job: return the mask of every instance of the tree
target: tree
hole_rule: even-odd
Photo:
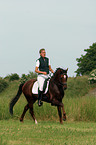
[[[96,43],[93,43],[92,46],[91,46],[87,49],[85,49],[83,50],[87,53],[85,55],[81,55],[81,57],[76,59],[76,60],[78,63],[77,62],[78,69],[74,72],[78,74],[76,75],[81,75],[88,74],[94,69],[96,69]]]

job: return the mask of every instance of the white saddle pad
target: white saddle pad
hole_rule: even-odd
[[[36,81],[33,86],[32,89],[32,93],[34,94],[38,94],[38,82]],[[47,86],[44,93],[45,95],[47,93],[49,84],[49,81],[47,81]]]

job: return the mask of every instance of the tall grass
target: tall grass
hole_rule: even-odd
[[[76,97],[80,97],[86,95],[89,91],[91,87],[90,83],[88,81],[88,77],[87,76],[83,76],[82,78],[82,76],[78,76],[78,77],[69,78],[68,81],[68,89],[66,91],[66,96],[69,97],[73,98]]]
[[[65,104],[66,111],[67,115],[67,119],[69,120],[78,121],[92,121],[96,122],[96,113],[95,115],[96,109],[96,97],[92,96],[82,96],[84,97],[74,98],[65,98],[64,104]]]
[[[88,83],[87,78],[85,75],[84,77],[70,78],[69,77],[68,84],[68,89],[65,93],[65,96],[63,100],[64,105],[67,116],[67,120],[70,121],[70,120],[77,121],[92,121],[96,122],[96,114],[95,116],[96,108],[96,97],[92,96],[86,95],[91,88],[90,84]],[[0,94],[0,120],[6,119],[10,119],[11,117],[9,113],[9,103],[14,96],[16,95],[20,82],[18,81],[14,81],[12,82],[11,82],[7,89],[1,93]],[[38,107],[37,101],[34,105],[34,108],[35,116],[38,121],[42,120],[59,121],[58,113],[57,111],[57,107],[51,106],[50,104],[46,103],[41,107]],[[19,119],[23,111],[24,107],[27,103],[27,102],[23,94],[22,94],[18,102],[15,104],[14,109],[14,119]],[[28,111],[25,116],[25,120],[28,119],[32,119]]]

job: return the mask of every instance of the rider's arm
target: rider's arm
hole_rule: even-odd
[[[54,72],[51,67],[51,65],[49,65],[49,72],[50,70],[53,74]]]
[[[49,58],[49,72],[50,70],[53,74],[54,72],[51,67],[50,60]]]
[[[35,67],[35,72],[37,73],[46,75],[48,73],[41,71],[39,71],[38,68],[40,67]]]

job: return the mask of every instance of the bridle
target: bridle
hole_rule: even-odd
[[[61,72],[55,77],[57,77],[59,78],[55,80],[54,78],[54,82],[57,86],[61,87],[66,88],[65,86],[67,86],[67,81],[68,75],[67,77],[67,72],[68,68],[67,70],[63,70],[61,69]],[[62,83],[62,78],[64,80],[65,79],[64,83],[63,81]],[[60,68],[56,69],[59,70]],[[56,73],[56,72],[55,71],[55,73]]]
[[[61,77],[60,78],[58,82],[55,82],[55,84],[60,86],[64,87],[64,85],[67,85],[67,74],[66,73],[62,73],[60,76],[62,75],[63,76]],[[62,78],[63,77],[66,76],[66,83],[62,83]]]
[[[63,86],[66,85],[67,85],[67,75],[68,74],[65,73],[61,74],[62,76],[61,78],[60,76],[60,80],[59,84]],[[66,78],[66,83],[62,83],[62,77],[64,77]]]

